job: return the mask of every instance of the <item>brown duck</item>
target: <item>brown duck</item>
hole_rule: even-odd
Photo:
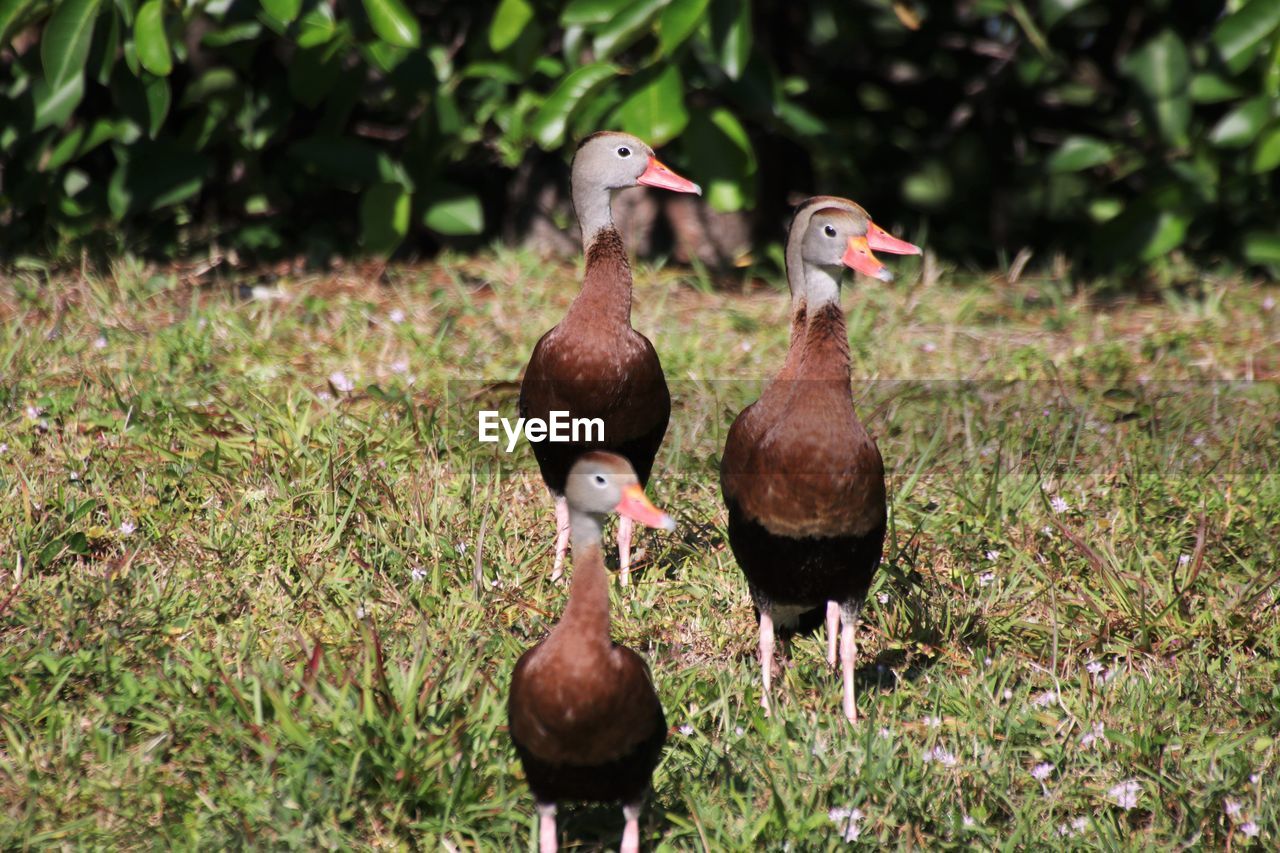
[[[603,520],[612,512],[651,527],[673,530],[676,523],[649,502],[630,463],[619,455],[594,450],[580,457],[567,475],[564,487],[570,521],[574,568],[568,604],[560,621],[545,640],[522,655],[513,672],[508,701],[509,731],[535,798],[540,820],[540,851],[554,853],[557,846],[556,803],[565,800],[601,802],[622,801],[626,823],[621,848],[622,853],[638,851],[640,807],[666,738],[667,725],[646,664],[637,653],[610,640],[609,588],[601,544]]]
[[[844,715],[856,721],[854,694],[854,628],[882,551],[886,518],[884,470],[878,448],[854,412],[850,380],[850,361],[845,320],[838,301],[842,267],[848,267],[885,282],[893,276],[873,255],[873,250],[902,254],[919,253],[918,247],[885,233],[856,203],[836,197],[817,197],[800,204],[792,221],[786,252],[787,275],[793,298],[790,347],[781,370],[756,402],[741,412],[730,429],[721,464],[721,489],[729,514],[729,540],[759,612],[762,705],[768,713],[775,627],[793,627],[802,615],[826,608],[829,664],[835,665],[837,628],[840,632]]]
[[[629,459],[642,485],[646,484],[670,418],[670,398],[660,361],[650,341],[631,327],[632,274],[623,242],[611,219],[611,199],[614,191],[640,185],[701,194],[701,188],[659,163],[650,147],[631,135],[604,131],[588,137],[579,145],[571,171],[571,194],[582,232],[586,260],[583,287],[562,321],[538,340],[524,373],[519,402],[520,416],[547,419],[551,411],[565,411],[572,417],[602,419],[604,427],[604,442],[535,443],[532,448],[543,478],[555,501],[556,537],[552,579],[560,577],[570,529],[563,489],[570,466],[586,450],[606,448]],[[617,530],[621,584],[628,584],[632,521],[622,517]]]

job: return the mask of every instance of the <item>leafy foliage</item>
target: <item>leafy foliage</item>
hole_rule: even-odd
[[[460,4],[431,0],[203,0],[179,6],[163,0],[5,0],[0,3],[0,37],[6,41],[0,121],[6,249],[38,247],[99,232],[108,220],[151,247],[173,249],[200,223],[241,249],[344,248],[356,237],[371,252],[388,253],[411,235],[448,239],[496,233],[508,214],[511,174],[539,148],[561,153],[586,132],[616,126],[674,150],[665,155],[700,181],[719,211],[753,210],[770,239],[792,193],[827,191],[854,196],[891,222],[927,221],[930,246],[954,257],[988,262],[1023,246],[1064,252],[1098,269],[1131,269],[1159,261],[1173,251],[1279,268],[1280,7],[1271,0],[1232,0],[1226,4],[1110,3],[1099,0],[990,0],[960,4],[739,0],[513,0]]]

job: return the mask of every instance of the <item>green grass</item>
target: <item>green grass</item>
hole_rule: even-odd
[[[782,360],[787,300],[769,286],[710,293],[668,270],[638,272],[635,321],[660,351],[678,404],[650,492],[682,525],[674,535],[642,534],[639,583],[615,594],[615,636],[648,657],[673,730],[642,827],[646,849],[826,850],[845,846],[830,809],[860,809],[860,843],[895,847],[1272,848],[1280,841],[1280,624],[1276,604],[1280,565],[1280,311],[1260,307],[1270,290],[1236,279],[1206,280],[1201,291],[1098,304],[1051,279],[1016,284],[952,273],[922,284],[905,260],[896,286],[860,283],[845,292],[859,404],[891,471],[891,533],[860,631],[859,725],[845,723],[820,636],[797,638],[775,687],[775,717],[760,716],[753,611],[726,541],[715,469],[726,426]],[[472,410],[485,399],[506,405],[535,338],[559,318],[576,289],[575,269],[504,252],[391,271],[383,284],[352,271],[286,280],[254,296],[123,261],[111,274],[11,279],[0,292],[0,847],[376,846],[434,849],[531,849],[534,809],[505,733],[505,688],[515,659],[556,620],[566,589],[549,582],[551,509],[526,449],[510,457],[475,444]],[[619,809],[564,809],[560,826],[570,849],[614,848],[622,830]],[[1109,792],[1132,779],[1137,807],[1122,810]]]

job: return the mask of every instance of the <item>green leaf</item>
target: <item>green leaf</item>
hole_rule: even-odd
[[[1096,138],[1082,135],[1068,137],[1047,160],[1047,167],[1051,173],[1065,173],[1081,171],[1111,162],[1114,157],[1114,151],[1110,145]]]
[[[1254,141],[1258,134],[1271,118],[1271,100],[1263,95],[1246,101],[1222,117],[1209,133],[1209,141],[1216,146],[1226,148],[1237,148],[1246,147]]]
[[[711,11],[712,39],[717,49],[722,69],[731,80],[738,80],[742,75],[750,58],[753,40],[750,0],[714,0]]]
[[[683,99],[683,80],[676,64],[668,64],[655,75],[649,75],[641,83],[639,88],[626,97],[615,113],[615,119],[622,129],[639,137],[655,147],[662,145],[679,135],[688,124],[689,118]]]
[[[1244,236],[1243,243],[1243,255],[1250,263],[1262,265],[1280,265],[1280,235],[1273,231],[1255,231]]]
[[[605,23],[617,17],[633,0],[572,0],[565,7],[559,19],[562,26],[591,25]]]
[[[1280,124],[1273,124],[1264,131],[1259,136],[1253,152],[1251,163],[1251,172],[1255,174],[1270,172],[1280,166]]]
[[[286,25],[291,23],[299,16],[301,9],[301,0],[261,0],[262,8],[267,15],[279,23]]]
[[[11,29],[18,21],[22,20],[29,8],[35,4],[36,0],[0,0],[0,44],[8,44]]]
[[[155,139],[168,113],[171,101],[171,91],[167,78],[144,74],[142,80],[147,112],[147,132],[150,139]]]
[[[1149,98],[1163,99],[1184,93],[1190,81],[1190,62],[1186,48],[1180,38],[1172,31],[1167,29],[1150,39],[1124,62],[1125,69]]]
[[[106,34],[102,38],[101,48],[98,54],[97,69],[93,71],[94,77],[99,84],[105,86],[109,84],[113,68],[118,57],[121,32],[121,15],[113,8],[108,8],[105,14],[107,19],[107,27]]]
[[[147,0],[139,10],[134,25],[134,38],[138,59],[143,68],[158,76],[166,76],[172,72],[172,58],[164,21],[164,0]]]
[[[1224,63],[1232,73],[1240,73],[1248,66],[1257,51],[1268,37],[1280,24],[1280,4],[1272,0],[1251,0],[1233,14],[1222,19],[1215,28],[1211,40]]]
[[[666,0],[635,0],[629,4],[614,18],[596,31],[593,44],[597,59],[602,60],[608,59],[629,46],[649,31],[649,26],[656,14],[660,11]]]
[[[198,193],[209,170],[209,162],[205,157],[172,143],[164,142],[145,142],[129,148],[126,159],[119,163],[108,184],[108,203],[114,217],[118,220],[129,214],[154,210],[182,202]]]
[[[83,98],[85,85],[83,74],[70,76],[57,88],[50,87],[43,79],[36,80],[31,88],[35,107],[33,129],[37,131],[50,126],[59,126],[65,123]]]
[[[705,19],[710,0],[672,0],[663,10],[658,23],[659,53],[664,56],[669,56],[690,36]]]
[[[447,236],[467,236],[480,234],[484,227],[484,214],[479,198],[475,195],[461,188],[450,185],[437,185],[433,190],[434,199],[427,204],[423,216],[423,221],[427,228],[439,234]]]
[[[1070,13],[1087,4],[1091,0],[1040,0],[1041,17],[1046,28],[1051,28]]]
[[[46,80],[52,89],[58,89],[73,75],[82,74],[92,40],[94,25],[98,10],[97,0],[65,0],[56,4],[40,38],[40,52]]]
[[[73,159],[83,140],[85,133],[84,125],[77,125],[61,138],[49,151],[39,164],[38,171],[45,173],[52,173],[57,171]]]
[[[418,21],[400,0],[363,0],[363,4],[373,30],[381,39],[391,45],[406,48],[417,48],[420,42],[420,29]]]
[[[366,250],[377,255],[388,256],[398,247],[408,232],[411,204],[411,194],[399,183],[379,183],[370,187],[363,193],[360,206],[361,242]]]
[[[536,142],[544,149],[551,149],[563,143],[567,124],[579,104],[598,87],[618,73],[618,68],[610,63],[599,62],[584,66],[565,77],[542,105],[530,126],[531,133]]]
[[[709,113],[695,112],[681,142],[690,168],[705,188],[705,196],[714,209],[724,212],[729,212],[752,206],[754,202],[757,165],[754,149],[743,126],[734,114],[724,108],[716,108]]]
[[[1244,90],[1240,85],[1217,74],[1210,72],[1199,72],[1194,75],[1191,81],[1189,90],[1192,100],[1198,103],[1214,103],[1238,98],[1243,94]]]
[[[332,39],[337,30],[332,8],[328,3],[322,2],[315,5],[304,14],[299,22],[297,41],[298,45],[304,48],[317,46],[326,43]]]
[[[489,44],[494,53],[500,53],[515,43],[529,22],[533,19],[534,11],[526,0],[501,0],[489,27]]]

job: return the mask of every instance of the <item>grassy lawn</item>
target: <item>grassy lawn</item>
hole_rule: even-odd
[[[859,634],[859,725],[840,716],[838,676],[825,667],[822,635],[796,638],[775,687],[776,715],[760,715],[753,609],[727,543],[716,474],[720,444],[733,417],[781,362],[787,331],[787,301],[774,284],[716,292],[675,271],[638,270],[634,322],[661,354],[677,405],[649,493],[681,523],[676,534],[641,533],[638,583],[615,591],[614,636],[647,656],[673,731],[642,826],[645,848],[725,850],[952,847],[1274,849],[1280,842],[1280,427],[1280,293],[1245,281],[1204,279],[1202,292],[1094,301],[1053,280],[1005,281],[947,271],[923,284],[909,259],[894,286],[862,281],[845,292],[860,413],[878,440],[891,477],[891,531]],[[214,285],[124,262],[107,275],[10,278],[0,294],[0,846],[352,847],[512,850],[535,844],[533,806],[505,732],[506,685],[518,654],[543,636],[564,605],[565,587],[550,582],[552,509],[526,446],[510,456],[475,441],[474,408],[493,403],[512,416],[515,380],[537,337],[558,320],[576,290],[576,270],[513,252],[389,270],[381,283],[354,270],[263,285]],[[561,836],[575,849],[615,848],[623,825],[620,809],[564,809]]]

